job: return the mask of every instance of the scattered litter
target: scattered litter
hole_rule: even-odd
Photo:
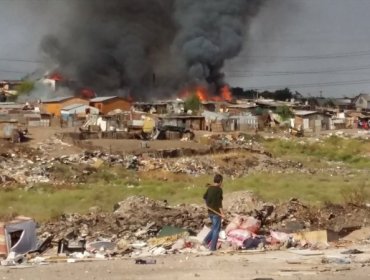
[[[341,252],[341,254],[351,254],[349,255],[358,254],[363,254],[364,252],[357,249],[351,249]]]
[[[156,260],[150,259],[136,259],[135,262],[135,264],[156,264]]]
[[[308,250],[304,250],[290,249],[292,250],[288,250],[288,252],[299,255],[304,256],[318,256],[323,255],[325,254],[321,251]]]
[[[335,256],[327,256],[322,259],[322,263],[327,264],[333,264],[331,263],[338,264],[349,264],[353,261],[347,257]]]

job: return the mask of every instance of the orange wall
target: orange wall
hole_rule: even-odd
[[[43,108],[46,112],[58,117],[61,115],[61,109],[69,105],[75,104],[79,104],[88,105],[89,103],[89,101],[84,99],[78,98],[72,98],[61,102],[45,103],[43,104]]]
[[[130,102],[123,99],[112,99],[112,100],[104,102],[100,102],[92,103],[90,105],[97,108],[101,111],[101,113],[105,115],[106,114],[116,109],[120,109],[124,111],[128,111],[130,110],[132,105]]]

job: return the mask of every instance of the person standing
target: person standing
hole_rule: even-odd
[[[207,190],[203,197],[205,201],[208,211],[209,217],[212,223],[212,227],[211,230],[205,238],[203,242],[204,245],[208,246],[211,251],[217,251],[217,245],[219,234],[221,227],[222,218],[224,218],[224,214],[222,206],[223,194],[222,186],[223,180],[223,176],[217,173],[214,177],[214,181],[212,185],[208,186]]]

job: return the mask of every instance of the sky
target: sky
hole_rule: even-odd
[[[227,64],[227,80],[231,85],[245,88],[272,89],[287,87],[305,94],[313,96],[334,96],[339,97],[356,95],[361,92],[370,92],[370,20],[368,13],[370,9],[370,1],[366,0],[279,0],[279,4],[275,1],[271,1],[255,20],[252,24],[244,51],[240,56]]]
[[[370,93],[370,18],[368,13],[370,9],[370,0],[270,0],[253,21],[247,35],[243,53],[225,64],[226,80],[233,87],[239,86],[246,89],[273,90],[288,87],[305,95],[331,97],[353,96],[363,92]],[[2,32],[0,43],[0,79],[17,79],[37,69],[40,65],[39,44],[44,35],[48,34],[57,28],[57,22],[54,14],[50,13],[43,5],[44,0],[0,0],[0,24]],[[58,16],[62,16],[64,12],[58,11]]]

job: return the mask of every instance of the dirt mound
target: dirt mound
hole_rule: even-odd
[[[339,236],[344,236],[355,230],[363,227],[370,226],[370,208],[363,206],[330,204],[323,207],[308,206],[296,199],[292,199],[288,202],[277,205],[273,213],[268,219],[267,226],[276,229],[288,232],[307,229],[312,230],[318,230],[325,229],[330,230],[339,234]]]
[[[255,213],[253,212],[257,209],[259,209],[263,206],[264,202],[259,199],[258,198],[254,193],[247,191],[242,191],[238,192],[234,192],[226,195],[224,199],[223,204],[224,208],[229,212],[235,214],[243,214],[243,215]]]

